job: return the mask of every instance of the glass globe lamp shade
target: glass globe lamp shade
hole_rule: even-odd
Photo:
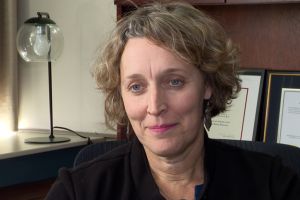
[[[20,55],[25,61],[30,62],[43,62],[56,61],[62,53],[64,41],[63,35],[61,30],[55,23],[55,22],[48,18],[44,18],[40,16],[38,17],[31,18],[24,22],[18,31],[16,43],[17,43],[17,49]]]
[[[65,137],[54,137],[53,116],[52,89],[52,62],[57,60],[61,54],[63,49],[63,37],[62,32],[58,26],[50,18],[49,14],[44,12],[37,12],[38,17],[34,17],[29,19],[25,21],[23,25],[19,28],[16,39],[17,49],[20,55],[25,61],[30,62],[48,62],[48,71],[49,93],[49,102],[50,124],[50,133],[49,137],[37,137],[25,139],[25,143],[33,143],[44,144],[66,142],[70,141],[70,139]]]

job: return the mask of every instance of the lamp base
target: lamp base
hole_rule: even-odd
[[[60,137],[56,137],[52,138],[48,137],[33,137],[35,138],[31,138],[25,139],[25,143],[38,144],[44,144],[57,143],[61,143],[70,141],[70,138]]]

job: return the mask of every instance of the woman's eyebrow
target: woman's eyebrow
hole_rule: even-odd
[[[167,74],[179,72],[184,73],[188,73],[188,70],[185,70],[181,68],[169,68],[165,70],[161,73],[163,74]]]
[[[177,68],[169,68],[167,69],[162,71],[162,72],[159,74],[163,76],[167,74],[175,73],[179,72],[184,73],[188,73],[188,70],[181,69]],[[124,80],[139,79],[143,79],[144,77],[143,75],[138,73],[133,73],[135,74],[131,74],[127,76],[124,76]]]
[[[124,77],[124,79],[139,79],[143,78],[143,75],[141,74],[131,74],[129,75]]]
[[[131,74],[127,76],[125,76],[122,78],[121,79],[121,84],[127,85],[128,84],[132,82],[133,81],[140,81],[144,80],[144,76],[141,74]]]

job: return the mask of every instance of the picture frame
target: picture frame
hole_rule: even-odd
[[[265,101],[264,122],[263,137],[263,141],[269,143],[280,143],[287,144],[300,147],[300,80],[300,71],[268,71],[266,77],[267,84]]]
[[[241,140],[254,141],[256,140],[259,118],[264,80],[265,74],[265,70],[261,69],[246,69],[238,72],[241,80],[241,90],[236,99],[233,99],[231,105],[228,110],[212,118],[212,126],[208,134],[210,138],[219,139]]]

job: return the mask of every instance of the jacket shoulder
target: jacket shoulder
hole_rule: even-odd
[[[45,199],[55,199],[59,200],[58,195],[70,197],[62,199],[88,199],[92,200],[97,199],[110,199],[112,198],[119,199],[120,195],[127,196],[132,194],[132,188],[130,166],[131,143],[129,143],[115,148],[111,151],[96,158],[90,161],[83,163],[72,169],[60,168],[58,177],[48,194],[49,198]],[[117,188],[123,188],[126,193],[118,194],[113,191]]]

